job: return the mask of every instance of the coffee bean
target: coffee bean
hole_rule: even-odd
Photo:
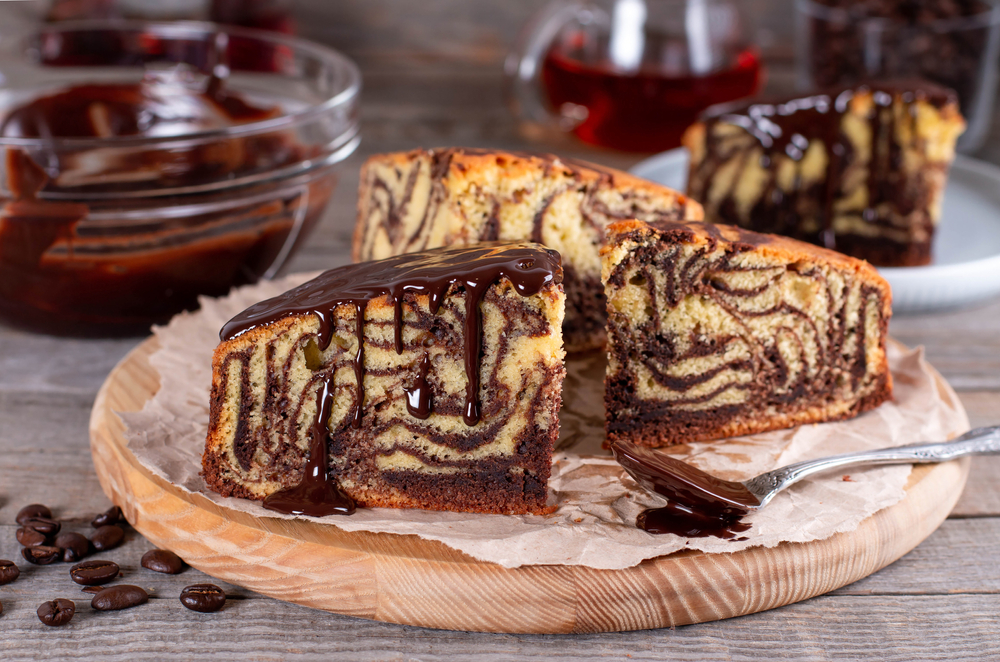
[[[133,585],[118,585],[105,588],[93,598],[91,605],[94,609],[103,611],[118,610],[134,607],[145,603],[148,599],[148,595],[144,589]]]
[[[93,560],[81,562],[75,565],[70,569],[70,577],[78,584],[88,586],[105,584],[116,578],[119,572],[119,566],[114,562],[103,560]]]
[[[86,586],[80,590],[82,590],[82,592],[94,595],[101,592],[106,587],[100,586]]]
[[[19,567],[10,560],[0,559],[0,585],[8,584],[14,581],[19,577],[20,573]]]
[[[22,556],[29,562],[36,565],[47,565],[57,561],[62,557],[62,550],[57,547],[42,545],[44,546],[28,547],[22,548]]]
[[[21,526],[32,529],[46,536],[53,536],[59,533],[61,526],[59,522],[51,518],[33,517],[25,520]]]
[[[124,532],[120,527],[113,525],[106,525],[98,528],[91,537],[91,542],[95,550],[100,551],[104,551],[112,549],[118,546],[122,541],[124,536]]]
[[[182,604],[188,609],[200,612],[207,613],[218,611],[224,606],[227,598],[225,592],[218,586],[211,584],[198,584],[184,587],[179,598]]]
[[[69,623],[75,613],[75,603],[67,599],[60,598],[52,601],[46,602],[39,606],[36,613],[43,624],[50,626],[61,626]]]
[[[105,526],[117,524],[123,520],[123,515],[120,507],[116,505],[112,507],[108,510],[96,516],[91,523],[93,528],[99,528]]]
[[[52,545],[63,549],[63,562],[76,562],[81,560],[89,553],[90,543],[88,539],[81,534],[74,532],[64,532],[57,535]]]
[[[168,574],[179,574],[183,568],[183,561],[174,553],[170,551],[157,549],[146,552],[141,559],[141,563],[142,567],[158,572]]]
[[[31,504],[21,509],[16,516],[16,524],[24,525],[24,521],[30,518],[52,518],[52,511],[47,507],[40,504]]]
[[[16,539],[23,547],[34,547],[48,544],[48,537],[41,533],[31,528],[22,527],[16,530]]]

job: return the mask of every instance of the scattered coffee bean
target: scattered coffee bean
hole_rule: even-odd
[[[67,599],[60,598],[52,601],[46,602],[39,606],[36,613],[43,624],[50,626],[61,626],[69,623],[75,613],[75,603]]]
[[[48,544],[48,537],[34,529],[22,527],[16,530],[16,539],[23,547],[34,547]]]
[[[106,525],[98,528],[90,539],[95,550],[100,551],[104,551],[112,549],[118,546],[122,541],[124,536],[124,532],[120,527],[113,525]]]
[[[11,561],[4,559],[0,559],[0,585],[8,584],[14,581],[19,577],[20,573],[18,566]]]
[[[207,613],[218,611],[224,606],[227,598],[225,592],[218,586],[211,584],[196,584],[184,588],[179,597],[182,604],[188,609],[200,612]]]
[[[22,556],[29,562],[36,565],[47,565],[57,561],[62,557],[62,550],[57,547],[42,545],[44,546],[28,547],[22,548]]]
[[[101,592],[106,587],[100,586],[85,586],[82,590],[82,592],[94,595]]]
[[[81,560],[89,553],[90,543],[88,539],[81,534],[74,532],[64,532],[57,535],[52,545],[63,549],[63,562],[76,562]]]
[[[104,611],[119,610],[134,607],[145,603],[149,599],[146,591],[140,587],[132,585],[117,585],[111,587],[107,587],[93,597],[91,605],[96,610]]]
[[[40,504],[31,504],[21,509],[16,516],[16,524],[24,525],[24,521],[30,518],[52,518],[52,511],[47,507]]]
[[[141,563],[142,567],[158,572],[168,574],[179,574],[183,568],[183,561],[174,553],[170,551],[157,549],[146,552],[141,559]]]
[[[118,577],[119,571],[119,566],[114,562],[103,560],[92,560],[82,562],[75,565],[70,569],[70,577],[78,584],[88,586],[101,585],[109,582]]]
[[[121,508],[117,505],[112,507],[108,510],[96,516],[91,523],[93,528],[99,528],[105,526],[117,524],[123,520],[123,516]]]
[[[33,517],[25,520],[21,526],[32,529],[46,536],[53,536],[59,533],[61,526],[59,522],[51,518]]]

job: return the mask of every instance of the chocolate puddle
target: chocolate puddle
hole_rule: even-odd
[[[644,510],[636,519],[636,526],[652,534],[672,533],[684,537],[713,537],[742,540],[736,535],[748,530],[751,526],[740,521],[750,510],[759,506],[759,500],[740,483],[720,479],[661,452],[615,441],[611,446],[615,458],[641,486],[668,499],[667,506]]]

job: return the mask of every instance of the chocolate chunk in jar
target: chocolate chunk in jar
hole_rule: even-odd
[[[958,94],[962,111],[966,114],[973,112],[980,85],[980,69],[990,36],[990,21],[977,21],[971,17],[986,15],[992,6],[981,0],[812,0],[820,6],[847,11],[848,20],[829,20],[820,15],[808,17],[805,28],[810,34],[808,60],[813,83],[821,87],[857,83],[874,77],[921,77],[955,89]],[[877,54],[877,69],[872,70],[872,56]],[[957,30],[948,24],[964,26]]]
[[[34,529],[22,527],[16,531],[15,535],[18,543],[25,547],[36,547],[48,544],[50,538]]]
[[[14,581],[19,577],[20,573],[18,566],[11,561],[4,559],[0,559],[0,585],[8,584]]]
[[[22,548],[22,556],[29,562],[36,565],[47,565],[60,560],[64,551],[57,547],[42,545],[42,546],[28,547]]]
[[[92,560],[79,563],[70,569],[70,575],[74,582],[81,585],[92,586],[105,584],[118,577],[120,570],[119,566],[114,562],[103,560]]]
[[[183,589],[179,598],[182,604],[188,609],[204,613],[216,612],[223,607],[227,599],[225,592],[219,587],[213,584],[206,583],[188,586]]]
[[[141,566],[153,571],[166,574],[177,574],[181,572],[184,566],[182,559],[174,553],[168,550],[161,550],[157,549],[146,552],[141,559]]]
[[[40,504],[31,504],[20,509],[16,516],[16,523],[23,526],[26,520],[30,518],[52,518],[52,512],[47,506]]]
[[[32,517],[26,519],[22,525],[25,528],[32,529],[48,537],[58,534],[61,528],[61,524],[54,519],[42,517]]]
[[[92,598],[91,607],[100,611],[115,611],[134,607],[146,603],[149,597],[145,590],[138,586],[122,584],[106,588]]]
[[[66,625],[73,617],[75,613],[75,603],[69,599],[60,598],[58,599],[46,602],[39,606],[36,612],[39,619],[42,623],[48,626],[59,626]]]
[[[90,541],[96,551],[104,551],[112,549],[118,546],[122,541],[124,537],[124,531],[119,527],[115,525],[106,525],[98,528],[91,537]]]
[[[63,549],[63,562],[76,562],[81,560],[89,553],[90,547],[90,542],[86,537],[79,533],[75,532],[64,532],[57,535],[53,542],[54,546],[58,547]]]
[[[124,520],[123,514],[121,508],[116,505],[106,511],[94,517],[91,524],[94,529],[104,526],[114,525],[118,524]]]

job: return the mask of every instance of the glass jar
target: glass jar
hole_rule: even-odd
[[[973,152],[984,144],[989,132],[996,93],[998,57],[1000,53],[1000,0],[893,0],[796,0],[797,22],[797,85],[803,90],[854,84],[873,79],[926,79],[956,90],[969,127],[957,143],[961,152]]]

